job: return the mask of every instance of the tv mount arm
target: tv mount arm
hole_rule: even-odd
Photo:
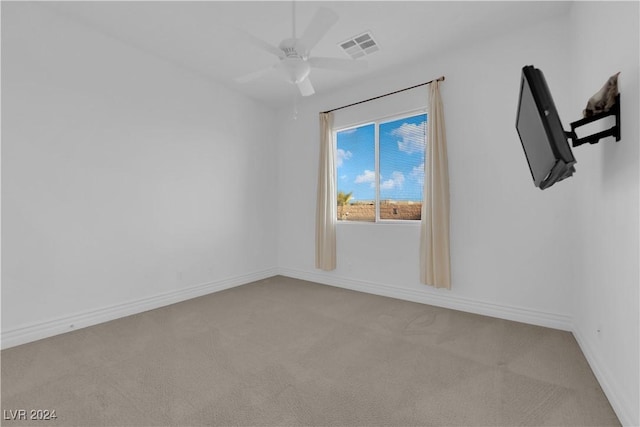
[[[609,111],[596,114],[574,122],[570,124],[571,128],[571,131],[565,131],[566,136],[572,140],[572,146],[577,147],[585,143],[596,144],[603,138],[610,136],[615,136],[616,141],[620,141],[621,137],[620,132],[620,94],[618,94],[615,99],[615,103]],[[578,138],[575,129],[582,126],[604,118],[610,116],[615,116],[615,125],[609,129],[590,135],[586,136],[582,138]]]

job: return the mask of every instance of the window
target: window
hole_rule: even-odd
[[[364,221],[373,222],[395,220],[420,220],[421,213],[424,179],[424,161],[426,141],[426,126],[427,114],[414,114],[414,115],[382,120],[353,127],[337,130],[335,134],[336,146],[338,221]]]

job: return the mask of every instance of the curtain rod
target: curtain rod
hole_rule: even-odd
[[[350,104],[346,105],[322,112],[323,114],[333,112],[342,109],[357,105],[364,103],[384,97],[395,94],[429,84],[435,81],[444,81],[446,77],[442,76],[441,77],[419,84],[409,87],[391,92],[371,98]]]

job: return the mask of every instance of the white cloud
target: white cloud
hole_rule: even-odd
[[[342,149],[337,149],[336,156],[336,163],[337,167],[343,166],[342,165],[344,160],[348,160],[352,157],[352,153],[350,151],[346,151]]]
[[[359,184],[360,183],[371,183],[372,186],[375,186],[375,171],[365,170],[362,174],[357,176],[355,180],[355,183]]]
[[[425,184],[424,183],[424,162],[417,166],[416,166],[412,168],[412,172],[410,174],[411,178],[415,179],[421,185]]]
[[[395,136],[399,138],[397,142],[399,150],[408,154],[411,154],[415,152],[422,152],[425,148],[426,120],[418,124],[403,123],[401,126],[391,131],[391,135]]]
[[[382,181],[380,185],[380,190],[389,190],[398,188],[402,188],[405,178],[402,172],[394,171],[392,174],[392,178]]]

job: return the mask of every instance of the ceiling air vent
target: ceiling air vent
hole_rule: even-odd
[[[351,58],[356,59],[363,57],[363,56],[371,54],[379,50],[379,47],[369,31],[366,32],[339,43],[339,45]]]

